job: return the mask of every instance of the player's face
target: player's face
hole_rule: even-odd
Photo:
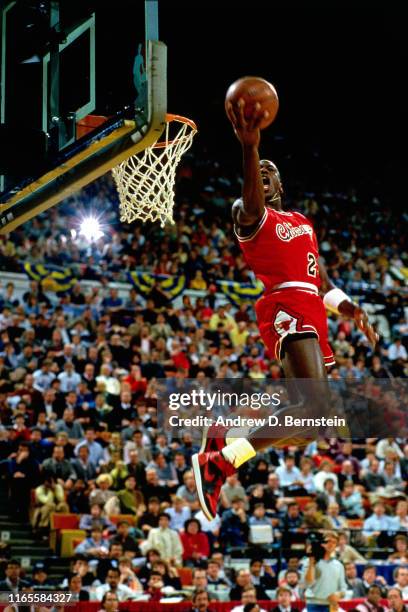
[[[276,201],[278,197],[283,191],[282,185],[279,172],[277,168],[274,163],[268,160],[260,160],[260,167],[261,175],[264,187],[265,201],[267,204]]]

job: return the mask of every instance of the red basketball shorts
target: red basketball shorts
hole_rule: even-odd
[[[282,341],[291,334],[309,335],[318,339],[325,365],[330,366],[336,363],[328,339],[327,315],[323,302],[319,295],[306,290],[287,288],[289,289],[279,289],[259,299],[255,307],[260,334],[265,344],[273,357],[279,361],[282,357]]]

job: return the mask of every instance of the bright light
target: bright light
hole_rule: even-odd
[[[81,221],[79,234],[85,237],[89,242],[93,242],[97,240],[103,236],[103,232],[100,225],[99,221],[94,217],[89,217],[85,218]]]

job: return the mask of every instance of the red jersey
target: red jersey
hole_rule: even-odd
[[[258,279],[262,281],[265,287],[265,295],[278,285],[291,282],[297,285],[305,283],[319,288],[321,283],[318,266],[318,248],[316,236],[312,225],[308,219],[299,212],[278,211],[270,208],[265,208],[265,212],[257,229],[248,237],[237,236],[241,249],[248,264]]]

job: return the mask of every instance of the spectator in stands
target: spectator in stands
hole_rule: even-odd
[[[182,590],[182,585],[179,576],[177,568],[174,566],[170,566],[167,562],[162,559],[159,559],[154,562],[152,566],[152,570],[161,574],[163,580],[164,586],[170,586],[177,590]]]
[[[30,446],[25,442],[20,442],[18,446],[17,452],[13,452],[5,461],[6,476],[13,515],[18,520],[24,523],[28,521],[28,512],[30,505],[30,494],[31,488],[37,484],[39,476],[37,464],[32,460]]]
[[[54,446],[51,458],[47,459],[43,462],[43,471],[53,477],[54,480],[59,484],[68,489],[72,487],[73,482],[76,478],[75,472],[70,461],[65,458],[65,452],[63,446]]]
[[[152,569],[154,562],[160,560],[160,552],[156,549],[148,549],[145,553],[146,560],[144,565],[140,569],[138,573],[138,577],[143,586],[146,585]]]
[[[134,572],[131,559],[125,556],[124,556],[119,559],[120,583],[130,588],[133,592],[138,593],[142,593],[144,589],[141,583],[138,579],[135,572]],[[124,551],[126,551],[126,546],[124,546]]]
[[[81,447],[86,446],[89,451],[89,458],[92,463],[95,467],[99,466],[99,465],[104,458],[104,451],[101,445],[96,440],[96,434],[95,429],[91,424],[85,428],[85,439],[79,442],[76,446],[74,451],[77,456]]]
[[[100,474],[96,480],[96,488],[92,489],[89,495],[89,501],[90,505],[97,504],[103,507],[111,498],[115,496],[115,492],[110,489],[112,485],[112,477],[108,474]]]
[[[289,569],[285,572],[284,579],[284,583],[291,591],[291,600],[294,601],[300,600],[302,597],[302,589],[300,585],[300,572],[294,569]]]
[[[192,597],[192,606],[193,604],[192,612],[210,612],[209,605],[209,598],[208,593],[204,590],[196,590]]]
[[[388,350],[387,358],[392,362],[400,359],[405,363],[408,359],[408,354],[406,349],[402,342],[401,337],[395,335],[393,342],[389,345]]]
[[[138,545],[135,538],[130,534],[130,523],[126,520],[122,520],[117,523],[117,532],[112,538],[110,543],[118,543],[122,545],[124,553],[128,551],[132,552],[135,556],[140,557],[141,555]]]
[[[149,595],[149,601],[155,602],[159,602],[162,598],[163,595],[162,590],[164,588],[164,584],[163,579],[161,573],[156,571],[152,570],[149,577],[147,584],[147,588],[145,589],[145,593]]]
[[[259,586],[266,593],[267,591],[271,591],[276,588],[277,582],[276,575],[271,566],[266,563],[261,559],[253,559],[249,565],[249,569],[251,576],[251,582],[255,587]]]
[[[359,484],[359,468],[356,469],[353,463],[350,458],[343,460],[341,466],[341,470],[338,474],[339,487],[342,491],[346,482],[351,481],[355,484]]]
[[[338,532],[339,542],[336,551],[337,557],[345,564],[351,562],[360,562],[364,563],[365,561],[364,557],[352,546],[349,543],[349,537],[348,532]]]
[[[190,470],[185,472],[183,476],[183,480],[184,484],[177,489],[176,493],[177,497],[181,497],[188,506],[192,512],[196,511],[200,509],[197,493],[194,480],[193,474]]]
[[[78,574],[72,574],[68,579],[68,589],[71,594],[72,592],[72,597],[71,602],[83,601],[89,601],[90,597],[88,591],[82,588],[82,577]]]
[[[292,594],[290,589],[286,586],[280,586],[276,592],[276,596],[278,604],[276,607],[272,608],[272,612],[295,612],[296,608],[292,608]]]
[[[363,535],[366,539],[366,541],[371,543],[376,542],[379,546],[388,538],[387,533],[388,531],[392,531],[393,527],[393,521],[391,517],[386,514],[385,506],[383,502],[379,501],[373,505],[373,513],[364,521],[363,530]]]
[[[370,492],[374,492],[378,489],[376,488],[385,486],[385,482],[384,478],[379,471],[380,465],[379,461],[374,457],[370,462],[369,469],[365,473],[362,478],[362,483],[366,490]]]
[[[308,495],[314,494],[316,491],[314,480],[313,469],[313,462],[310,457],[303,456],[300,461],[300,474],[299,478],[302,485]]]
[[[388,560],[394,562],[392,563],[408,564],[408,543],[407,536],[401,534],[396,536],[394,540],[394,544],[395,552],[391,554],[388,558]]]
[[[103,596],[110,591],[116,594],[118,598],[119,602],[124,601],[135,598],[135,592],[127,586],[120,583],[120,572],[119,568],[113,568],[113,567],[108,570],[106,577],[106,582],[100,586],[97,587],[94,594],[93,594],[92,598],[98,601],[102,600]]]
[[[136,488],[137,484],[134,476],[128,476],[125,481],[125,488],[117,492],[117,498],[119,502],[119,513],[126,514],[131,514],[137,516],[141,516],[141,515],[145,509],[143,494]]]
[[[385,596],[385,588],[387,584],[385,578],[381,575],[377,575],[377,570],[375,566],[371,564],[366,564],[366,566],[364,567],[362,579],[365,590],[365,594],[367,594],[369,589],[373,584],[379,586]]]
[[[361,598],[365,597],[367,590],[363,580],[357,576],[357,569],[355,563],[351,561],[347,561],[349,562],[344,562],[346,584],[348,588],[348,590],[352,590],[352,598]]]
[[[182,498],[177,496],[173,496],[172,502],[172,506],[165,511],[171,516],[170,527],[178,531],[179,531],[183,528],[185,523],[191,516],[191,511]]]
[[[89,588],[95,580],[95,574],[89,570],[89,562],[85,555],[79,554],[73,557],[71,561],[70,566],[71,573],[80,575],[82,579],[83,586]],[[67,582],[65,579],[61,586],[63,588],[67,586]]]
[[[241,600],[244,590],[248,587],[255,589],[256,597],[258,599],[265,600],[269,599],[260,583],[257,585],[252,584],[252,576],[250,570],[242,569],[238,571],[236,578],[236,583],[230,591],[230,601],[236,601]]]
[[[21,563],[15,559],[11,559],[6,562],[5,567],[5,578],[0,581],[0,591],[7,592],[12,592],[17,593],[28,587],[29,587],[29,582],[25,580],[20,577],[22,572]]]
[[[210,549],[207,535],[201,530],[201,526],[198,520],[194,518],[189,518],[184,525],[184,531],[180,532],[180,537],[183,548],[183,561],[186,566],[190,566],[199,565],[201,562],[209,557]]]
[[[75,547],[75,554],[83,554],[89,557],[104,557],[108,554],[109,546],[109,541],[103,537],[103,530],[101,526],[96,524],[91,527],[89,536],[79,544]]]
[[[402,594],[403,599],[406,600],[408,599],[408,568],[404,567],[397,567],[394,571],[393,575],[395,582],[394,587],[399,588]]]
[[[282,486],[286,495],[292,494],[295,495],[299,488],[303,487],[303,482],[301,478],[301,473],[299,469],[295,464],[295,454],[289,453],[285,456],[284,465],[277,467],[276,472],[279,478],[281,486]]]
[[[87,484],[90,480],[94,480],[97,476],[97,472],[96,465],[91,461],[90,456],[89,448],[86,446],[81,446],[78,450],[78,456],[71,460],[71,464],[74,474],[74,478],[79,478],[83,480]]]
[[[143,462],[139,460],[139,452],[134,449],[129,451],[128,456],[128,462],[126,462],[126,468],[128,476],[134,476],[139,487],[145,486],[146,478],[146,467]]]
[[[397,501],[397,504],[395,510],[395,516],[393,517],[394,523],[394,529],[397,531],[404,531],[404,532],[408,531],[408,502],[404,500]]]
[[[157,497],[160,502],[168,502],[170,498],[167,488],[159,484],[159,479],[156,470],[148,468],[150,469],[146,469],[146,483],[140,487],[145,500],[153,497]],[[177,495],[179,495],[180,488],[177,492]]]
[[[346,517],[350,519],[355,519],[364,517],[365,511],[364,513],[362,498],[360,491],[357,490],[355,485],[352,480],[344,481],[343,490],[341,496],[341,506]]]
[[[248,535],[249,529],[247,517],[244,507],[245,503],[241,498],[233,498],[231,508],[227,510],[222,514],[220,534],[221,540],[225,548],[232,547],[240,547],[245,546],[248,540]]]
[[[50,526],[51,513],[58,512],[69,512],[69,508],[65,500],[64,490],[62,485],[55,481],[53,475],[44,474],[44,479],[43,484],[38,486],[35,490],[35,507],[32,518],[32,526],[34,531],[38,531],[42,532]]]
[[[324,488],[325,481],[328,479],[334,480],[334,490],[338,491],[338,480],[337,476],[333,471],[333,464],[329,461],[323,460],[319,467],[319,471],[315,474],[314,478],[314,482],[317,492],[323,493],[325,489]]]
[[[221,567],[219,561],[216,559],[212,558],[208,560],[207,569],[207,582],[209,588],[213,587],[226,586],[228,585],[227,581],[221,576]]]
[[[55,583],[49,578],[46,564],[42,562],[39,562],[34,565],[33,570],[33,575],[31,585],[35,590],[45,590],[55,588]]]
[[[157,497],[149,498],[147,505],[147,510],[139,517],[138,521],[138,525],[143,532],[147,538],[149,531],[153,528],[157,528],[159,524],[160,508],[160,501]],[[171,526],[172,529],[178,529],[175,527]],[[171,516],[171,513],[168,514]]]
[[[233,474],[227,478],[223,486],[221,487],[220,500],[222,507],[226,508],[230,508],[232,504],[232,500],[237,498],[242,499],[246,504],[247,496],[244,488],[241,484],[238,479],[238,474]]]
[[[119,612],[119,600],[118,596],[115,592],[111,591],[107,591],[103,596],[101,601],[102,607],[98,612]]]
[[[290,570],[294,570],[299,572],[300,568],[300,561],[298,557],[294,557],[292,556],[287,559],[287,564],[286,568],[280,570],[279,574],[278,575],[278,584],[279,586],[284,585],[286,585],[286,573],[290,568]]]
[[[177,565],[181,565],[181,561],[183,553],[183,547],[179,535],[176,531],[169,528],[170,520],[170,516],[164,512],[159,515],[159,527],[150,529],[145,547],[157,549],[164,560]]]
[[[392,587],[388,590],[387,597],[389,604],[389,608],[391,612],[407,612],[407,607],[404,603],[403,597],[401,592],[399,588]]]
[[[78,440],[83,439],[84,433],[81,424],[75,420],[74,410],[70,408],[66,408],[63,413],[63,417],[56,422],[56,432],[65,432],[68,436],[69,442],[74,445],[77,444]]]
[[[328,504],[327,515],[331,523],[331,528],[337,530],[346,528],[348,523],[345,517],[340,515],[340,505],[336,502],[332,502]],[[325,481],[328,482],[330,481]]]
[[[331,529],[331,523],[328,517],[324,516],[322,512],[318,510],[317,504],[314,500],[305,505],[303,513],[303,517],[302,528],[315,530],[316,529]]]
[[[115,542],[109,542],[109,548],[107,556],[106,553],[99,558],[96,569],[96,574],[97,580],[101,583],[105,582],[108,571],[112,568],[119,568],[119,561],[124,555],[123,547],[121,543]]]
[[[90,508],[90,514],[83,514],[80,519],[79,528],[85,530],[90,530],[93,525],[99,525],[103,529],[113,529],[114,527],[110,520],[103,514],[103,510],[99,504],[92,504]]]
[[[318,493],[316,497],[316,501],[319,508],[323,513],[327,513],[328,507],[332,504],[337,504],[340,508],[341,502],[341,495],[339,491],[335,489],[335,480],[329,477],[325,481],[323,487],[323,491]]]
[[[380,601],[382,597],[382,593],[380,587],[376,585],[373,585],[369,587],[366,600],[362,604],[357,605],[356,609],[360,612],[386,612],[387,608],[380,605]]]
[[[246,606],[252,606],[257,604],[257,590],[250,584],[248,584],[242,588],[240,597],[238,598],[241,602],[241,604],[232,608],[231,612],[244,612]],[[264,608],[260,608],[259,612],[265,612]],[[237,600],[235,597],[235,599],[231,597],[231,601]]]

